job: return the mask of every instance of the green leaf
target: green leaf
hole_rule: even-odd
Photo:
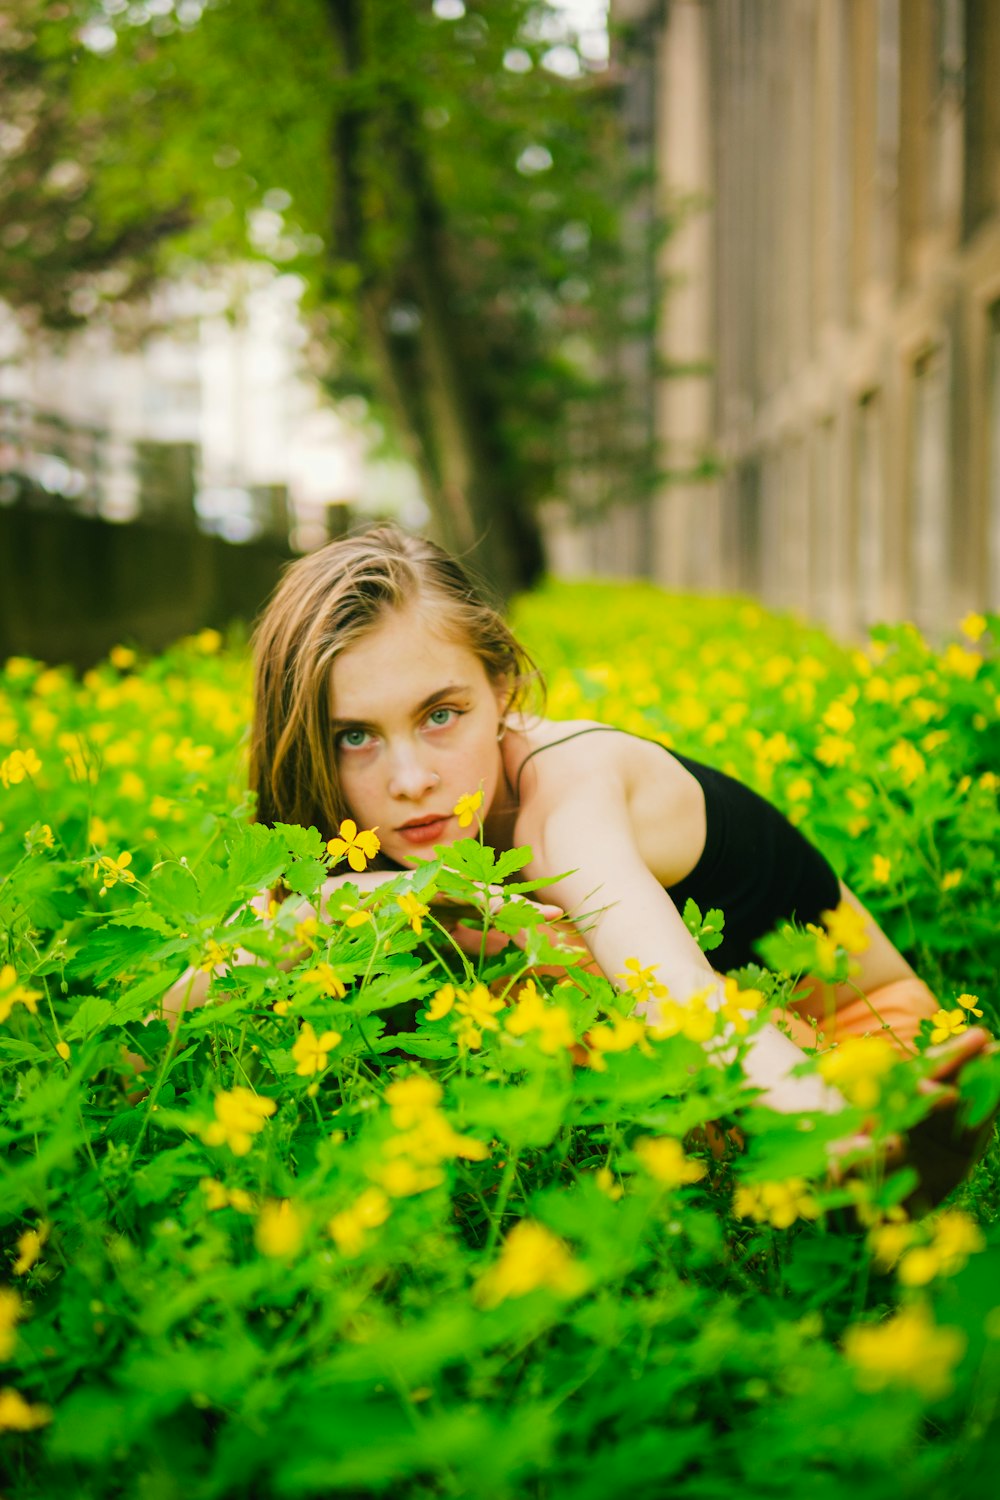
[[[528,1076],[514,1088],[497,1087],[474,1079],[454,1080],[453,1094],[460,1111],[462,1127],[479,1134],[495,1135],[513,1148],[542,1147],[551,1143],[565,1122],[572,1091],[569,1081],[549,1072]]]

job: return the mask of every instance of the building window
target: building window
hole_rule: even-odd
[[[939,347],[927,351],[916,363],[914,373],[910,450],[910,520],[911,604],[917,623],[930,629],[946,617],[948,606],[950,560],[947,543],[947,519],[949,500],[948,425],[948,391],[947,362],[944,350]]]
[[[854,532],[859,623],[867,629],[883,616],[882,594],[885,556],[885,517],[882,418],[879,394],[873,391],[862,397],[856,412],[854,498]]]

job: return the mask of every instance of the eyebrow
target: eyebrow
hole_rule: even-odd
[[[442,698],[471,692],[471,685],[460,683],[452,683],[435,690],[424,698],[413,710],[415,716],[421,713]],[[345,719],[334,716],[331,720],[332,726],[336,729],[358,725],[368,727],[368,721],[360,719]]]

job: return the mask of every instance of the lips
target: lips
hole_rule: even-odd
[[[450,820],[449,816],[432,816],[414,820],[400,827],[396,830],[407,842],[417,845],[439,842]]]

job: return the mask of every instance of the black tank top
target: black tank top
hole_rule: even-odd
[[[694,899],[703,914],[712,906],[724,911],[724,942],[708,955],[715,969],[726,971],[757,960],[753,944],[783,920],[819,923],[821,912],[837,907],[840,897],[838,877],[824,856],[769,802],[736,779],[660,745],[697,779],[703,790],[706,813],[706,846],[688,877],[665,889],[681,913],[688,898]],[[524,767],[539,752],[591,732],[627,733],[610,726],[590,726],[528,753],[519,770],[514,793],[518,796]]]

